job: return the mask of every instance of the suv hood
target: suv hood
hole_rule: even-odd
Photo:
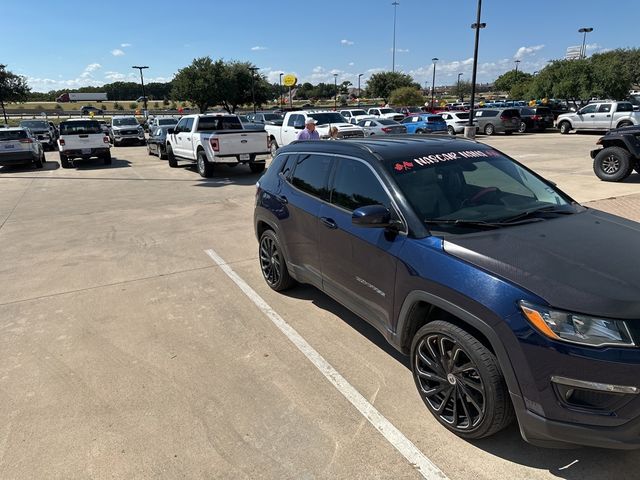
[[[465,235],[445,237],[444,248],[446,252],[514,283],[545,299],[551,306],[559,309],[598,316],[623,319],[640,319],[640,258],[635,250],[640,240],[640,224],[596,210],[589,210],[580,213],[511,227]]]

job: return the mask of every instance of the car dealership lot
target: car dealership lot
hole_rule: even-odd
[[[640,464],[637,453],[590,449],[544,450],[522,442],[515,425],[486,441],[466,442],[450,434],[433,419],[418,396],[405,358],[395,352],[375,330],[315,289],[301,286],[281,295],[271,291],[261,278],[252,223],[256,176],[245,167],[223,167],[210,179],[202,179],[193,168],[170,169],[164,160],[148,156],[145,147],[113,148],[113,166],[91,163],[69,170],[57,169],[57,152],[48,152],[44,170],[0,168],[0,478],[174,478],[420,478],[420,474],[320,373],[204,252],[212,249],[394,426],[450,478],[608,478],[613,470],[619,478],[635,478]],[[557,183],[559,187],[580,201],[640,221],[640,175],[634,174],[622,183],[603,183],[593,174],[589,154],[599,136],[549,133],[480,138]]]

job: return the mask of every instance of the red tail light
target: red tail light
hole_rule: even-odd
[[[532,115],[532,120],[537,121],[541,120],[541,117],[538,115],[534,115],[533,117]]]
[[[384,127],[380,129],[386,133],[390,133],[388,132],[392,131],[392,128],[388,127]]]
[[[104,143],[108,143],[106,144],[110,143],[110,140],[108,136],[104,136],[103,139]]]
[[[26,143],[30,144],[33,143],[33,140],[28,138],[26,139],[20,139],[20,143]]]
[[[219,152],[219,139],[217,138],[212,137],[211,139],[210,137],[210,144],[214,152]]]
[[[60,145],[63,146],[65,145],[65,140],[61,138],[59,140]]]

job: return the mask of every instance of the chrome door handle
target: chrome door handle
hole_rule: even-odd
[[[336,229],[338,228],[337,225],[334,220],[327,217],[320,217],[321,222],[328,228],[332,229]]]

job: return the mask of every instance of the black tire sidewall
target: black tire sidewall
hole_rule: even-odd
[[[607,147],[599,151],[595,158],[594,157],[593,170],[597,177],[604,181],[616,182],[621,181],[628,177],[633,170],[634,166],[629,153],[621,147]],[[617,157],[620,164],[619,170],[612,174],[609,174],[603,171],[602,162],[612,155]]]
[[[265,276],[261,264],[260,267],[261,273],[265,281],[270,288],[276,291],[282,291],[291,287],[294,282],[289,273],[288,270],[284,253],[279,239],[276,233],[272,230],[268,229],[261,234],[258,247],[258,257],[260,260],[260,251],[262,247],[263,239],[267,237],[272,239],[280,256],[282,266],[282,270],[280,273],[280,277],[279,281],[273,284],[270,283]]]

